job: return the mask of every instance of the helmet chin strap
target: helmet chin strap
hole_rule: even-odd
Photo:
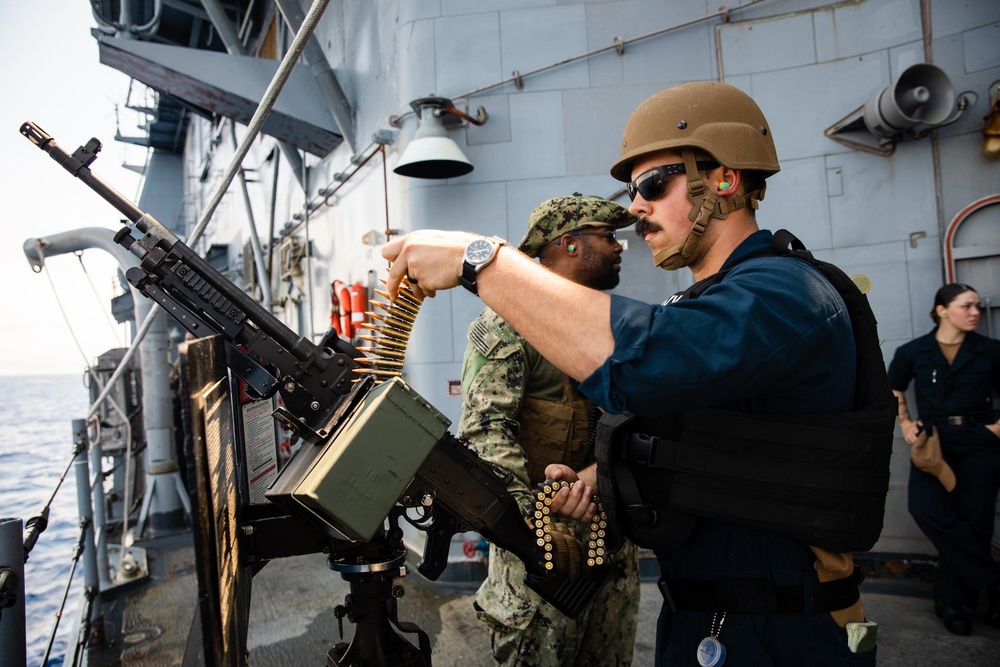
[[[717,194],[705,185],[697,169],[694,151],[685,148],[681,153],[685,166],[688,182],[688,199],[693,204],[687,218],[693,222],[691,230],[683,242],[654,253],[653,260],[655,265],[669,271],[680,269],[690,264],[697,247],[712,218],[725,219],[730,212],[748,206],[757,209],[759,200],[764,198],[766,186],[743,195],[738,195],[721,200]]]

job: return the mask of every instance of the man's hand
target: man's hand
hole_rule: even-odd
[[[996,422],[994,423],[985,425],[987,429],[991,431],[994,435],[1000,438],[1000,422]]]
[[[591,466],[577,473],[567,466],[559,464],[551,464],[545,468],[546,479],[564,480],[572,482],[572,487],[561,489],[553,498],[549,510],[556,514],[588,523],[596,514],[598,508],[592,499],[596,488],[596,465]]]
[[[900,422],[901,431],[905,441],[911,446],[916,443],[922,423],[909,420],[905,420]]]
[[[438,289],[451,289],[458,285],[466,246],[480,236],[468,232],[431,230],[420,230],[399,237],[386,244],[382,250],[382,256],[392,264],[388,274],[387,291],[393,300],[397,295],[400,283],[408,276],[411,288],[418,297],[434,297]]]

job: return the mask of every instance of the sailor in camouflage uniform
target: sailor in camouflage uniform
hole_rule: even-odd
[[[543,480],[546,465],[559,462],[580,469],[592,461],[591,431],[597,416],[589,400],[576,391],[576,383],[550,363],[488,307],[470,326],[462,379],[464,401],[459,431],[482,458],[514,473],[509,489],[527,517],[533,509],[532,489]],[[513,554],[492,545],[488,576],[479,590],[475,602],[477,616],[490,627],[492,651],[498,664],[512,666],[627,665],[631,664],[639,601],[638,563],[635,545],[628,543],[610,559],[625,575],[607,585],[579,619],[568,618],[524,585],[524,566]],[[599,198],[576,194],[542,202],[529,217],[528,230],[518,249],[558,274],[594,289],[609,290],[618,284],[622,247],[615,238],[615,230],[636,222],[623,206]],[[586,544],[586,525],[564,525]]]

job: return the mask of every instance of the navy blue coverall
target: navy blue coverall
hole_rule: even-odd
[[[731,269],[725,279],[707,289],[699,298],[657,306],[613,295],[610,318],[616,347],[611,357],[579,386],[597,404],[614,413],[628,411],[645,418],[701,407],[724,407],[764,413],[834,413],[851,411],[855,384],[856,351],[847,309],[835,288],[812,266],[802,261],[770,255],[771,233],[762,229],[745,240],[726,261],[721,270]],[[778,583],[816,584],[815,557],[805,543],[722,521],[700,520],[694,531],[678,549],[657,553],[663,579],[694,581],[765,580]],[[807,613],[801,614],[728,614],[718,638],[727,649],[726,667],[875,665],[875,652],[850,653],[845,633],[827,613]],[[665,604],[660,611],[657,642],[657,665],[694,665],[698,643],[711,632],[713,613],[680,610],[673,614]]]
[[[938,429],[943,458],[955,472],[957,485],[951,493],[947,492],[937,478],[911,464],[908,492],[909,511],[920,528],[940,553],[933,592],[937,598],[975,606],[981,589],[1000,582],[1000,565],[991,558],[991,547],[997,494],[1000,489],[1000,439],[983,425],[997,421],[997,414],[993,409],[993,392],[1000,389],[1000,342],[973,332],[967,333],[951,365],[947,361],[935,338],[936,329],[898,348],[887,372],[892,390],[905,392],[912,380],[920,422]]]

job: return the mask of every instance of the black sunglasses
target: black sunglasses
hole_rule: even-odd
[[[602,231],[580,231],[570,232],[567,234],[574,236],[602,236],[612,243],[616,242],[616,230],[604,230]]]
[[[666,177],[686,173],[685,163],[675,163],[671,164],[658,166],[644,172],[626,186],[630,200],[633,201],[638,193],[647,201],[652,201],[663,195],[666,186],[665,181]],[[696,161],[696,166],[699,171],[706,171],[718,167],[719,163],[711,161]]]

